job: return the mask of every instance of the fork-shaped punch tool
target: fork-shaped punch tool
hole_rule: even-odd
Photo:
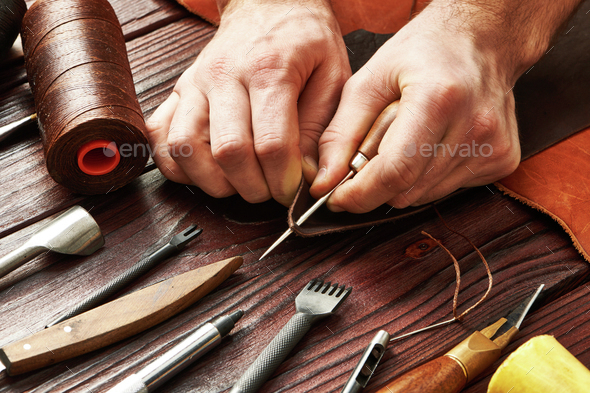
[[[183,231],[172,238],[169,242],[147,257],[142,259],[120,275],[116,277],[92,294],[61,315],[55,320],[45,327],[50,327],[102,304],[110,297],[150,270],[157,264],[166,259],[178,253],[192,240],[197,237],[202,233],[202,229],[197,229],[196,225],[191,225]]]
[[[235,384],[230,393],[255,393],[273,373],[300,340],[309,330],[314,322],[333,313],[338,308],[351,292],[352,288],[324,282],[319,280],[312,280],[299,294],[296,298],[296,313],[279,332],[253,363]]]

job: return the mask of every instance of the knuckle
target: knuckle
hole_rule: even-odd
[[[179,151],[183,150],[185,146],[190,146],[192,150],[191,142],[192,142],[187,129],[179,126],[180,127],[175,127],[175,132],[170,132],[167,138],[167,150],[169,155],[173,157],[177,156]]]
[[[277,86],[277,83],[284,84],[294,83],[300,79],[294,77],[299,74],[296,72],[292,72],[289,59],[285,58],[285,55],[278,53],[262,53],[253,57],[249,64],[250,77],[249,86],[259,89],[263,89]]]
[[[494,136],[499,128],[500,121],[497,115],[487,111],[480,113],[476,115],[473,121],[473,136],[477,139],[482,141],[487,140]]]
[[[214,160],[221,166],[232,166],[239,165],[247,159],[248,155],[248,144],[236,135],[227,135],[215,139],[211,144],[211,150]]]
[[[235,192],[231,186],[227,185],[226,186],[222,186],[213,188],[206,191],[209,195],[215,198],[225,198],[230,196],[234,194]]]
[[[259,192],[255,192],[246,194],[245,193],[241,194],[242,198],[248,202],[253,204],[265,202],[271,198],[270,192],[266,191],[257,191]]]
[[[369,76],[357,73],[348,79],[344,85],[342,92],[342,96],[361,96],[367,99],[359,100],[358,104],[363,106],[363,109],[371,109],[375,104],[375,102],[382,103],[391,103],[391,94],[383,83],[381,78],[369,77],[373,75],[366,69],[366,72]]]
[[[228,71],[232,69],[233,60],[226,56],[221,55],[209,60],[204,62],[202,72],[195,72],[191,73],[192,77],[190,81],[194,86],[198,86],[198,80],[203,74],[207,76],[213,83],[223,80],[228,77]]]
[[[439,120],[448,118],[454,112],[465,103],[467,96],[467,87],[454,79],[446,79],[430,85],[424,86],[424,88],[413,92],[416,96],[415,98],[423,103],[422,110],[422,114],[434,119]]]
[[[381,186],[384,190],[391,190],[391,187],[395,187],[396,190],[409,190],[415,183],[419,176],[419,171],[413,166],[405,160],[392,158],[389,161],[388,169],[381,172],[379,177]]]
[[[254,143],[254,149],[257,156],[262,160],[278,160],[282,158],[286,158],[288,152],[290,148],[288,141],[283,137],[279,135],[273,134],[268,134],[256,139]]]

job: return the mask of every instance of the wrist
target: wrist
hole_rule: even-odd
[[[577,6],[580,0],[524,0],[520,1],[506,0],[487,1],[475,0],[433,0],[424,12],[430,11],[431,16],[443,22],[444,29],[449,29],[452,35],[463,36],[470,40],[477,51],[483,54],[484,58],[489,59],[497,66],[509,84],[513,85],[518,77],[539,60],[546,51],[557,32]]]
[[[226,13],[232,13],[246,7],[251,7],[258,8],[276,5],[282,5],[289,8],[299,6],[305,6],[309,8],[314,12],[316,8],[318,11],[327,10],[332,13],[331,5],[329,0],[299,0],[295,5],[292,1],[282,0],[216,0],[220,15],[222,16]]]

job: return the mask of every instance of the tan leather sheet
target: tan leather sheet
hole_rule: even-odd
[[[590,127],[570,137],[522,162],[514,173],[495,184],[505,193],[549,215],[561,225],[571,237],[575,247],[586,260],[590,262],[588,251],[590,251]]]

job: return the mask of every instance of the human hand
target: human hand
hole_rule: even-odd
[[[334,211],[367,212],[386,202],[397,208],[423,204],[437,199],[459,188],[486,184],[510,174],[521,160],[512,87],[529,60],[517,61],[508,55],[508,49],[484,44],[491,38],[482,39],[464,24],[445,17],[444,10],[431,5],[393,37],[346,83],[336,115],[319,140],[320,169],[311,189],[312,195],[317,198],[329,192],[349,171],[348,162],[381,111],[391,102],[400,99],[398,114],[379,145],[379,153],[352,179],[341,185],[328,200],[328,207]]]
[[[154,160],[164,175],[172,181],[196,185],[214,197],[225,197],[238,192],[247,202],[256,203],[272,198],[285,205],[291,204],[303,174],[310,183],[317,172],[317,145],[319,138],[335,112],[342,87],[351,73],[345,48],[337,22],[327,2],[320,0],[310,0],[295,6],[270,2],[232,1],[224,8],[219,30],[191,67],[182,74],[169,98],[159,107],[147,123],[149,142],[155,152],[162,151],[158,147],[167,146],[168,154],[155,154]]]

